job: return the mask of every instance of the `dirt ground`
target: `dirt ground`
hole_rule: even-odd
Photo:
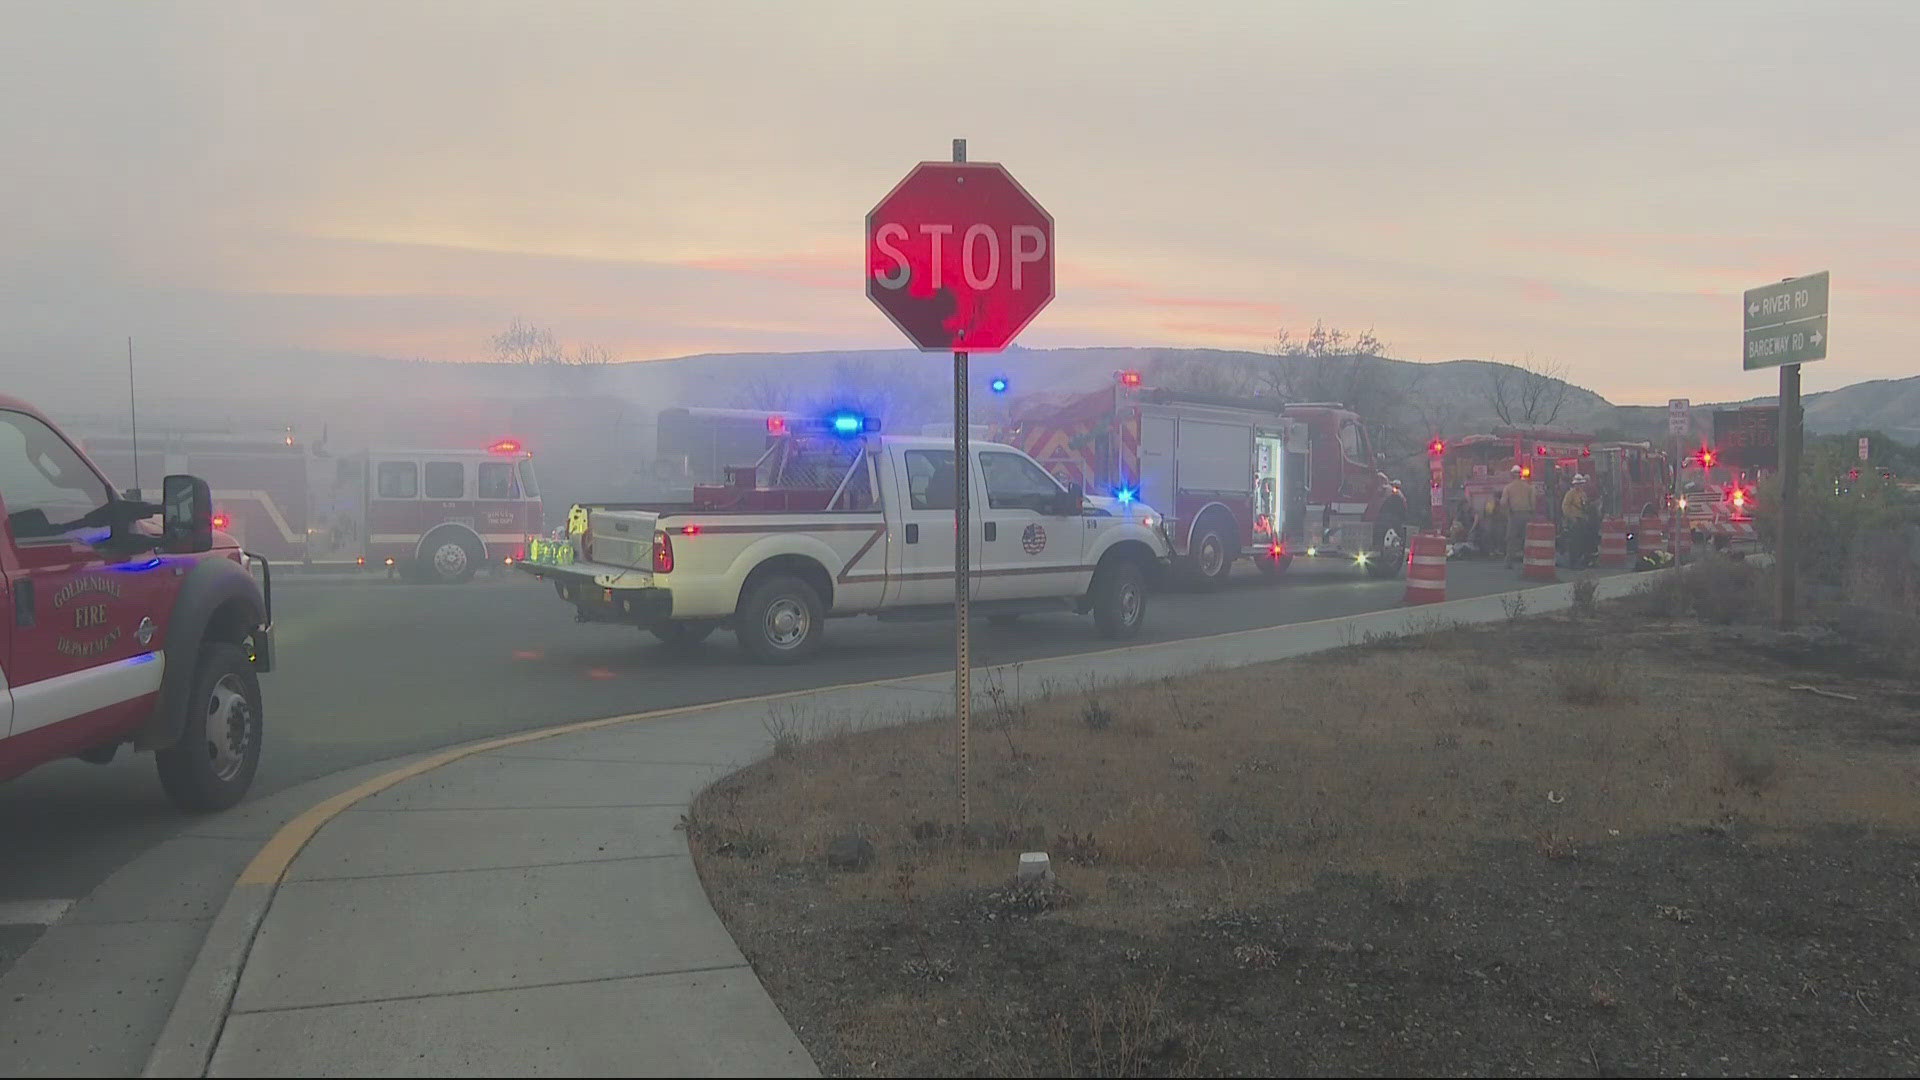
[[[822,1069],[831,1075],[1816,1075],[1920,1072],[1920,686],[1903,659],[1828,634],[1794,636],[1665,616],[1674,604],[1641,598],[1587,612],[1366,644],[1312,658],[1114,689],[1062,688],[1027,708],[1004,703],[978,722],[972,830],[955,828],[950,724],[921,724],[870,732],[798,739],[796,718],[771,717],[780,752],[701,795],[687,824],[704,880],[730,930]],[[1049,851],[1058,881],[1034,888],[1012,882],[1019,852]],[[829,866],[829,847],[856,865]]]

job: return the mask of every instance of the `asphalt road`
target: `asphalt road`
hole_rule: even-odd
[[[577,623],[547,585],[516,574],[452,588],[373,579],[279,576],[274,596],[279,667],[263,679],[267,722],[264,759],[252,793],[257,797],[355,765],[509,732],[573,720],[951,669],[951,627],[944,623],[881,623],[872,619],[836,620],[829,628],[829,643],[813,662],[797,667],[762,667],[748,663],[725,631],[684,654],[661,646],[650,636],[622,627]],[[125,754],[108,767],[64,761],[0,787],[0,972],[41,932],[31,913],[11,922],[7,914],[49,910],[36,902],[80,899],[121,865],[194,820],[170,807],[160,792],[150,758]],[[1350,565],[1302,562],[1272,581],[1243,566],[1233,586],[1206,593],[1165,592],[1152,597],[1142,641],[1169,640],[1360,613],[1399,604],[1403,582],[1370,580]],[[1012,628],[979,627],[972,638],[976,664],[996,664],[1107,648],[1085,617],[1049,614],[1028,617]],[[1486,563],[1451,563],[1447,594],[1453,599],[1518,587],[1515,574]]]

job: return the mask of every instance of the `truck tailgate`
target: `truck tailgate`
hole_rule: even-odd
[[[631,569],[651,570],[653,566],[653,543],[659,515],[651,511],[635,510],[607,510],[591,509],[589,513],[587,536],[592,551],[580,553],[585,559],[594,563]]]

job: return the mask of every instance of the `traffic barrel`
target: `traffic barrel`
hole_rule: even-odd
[[[1640,556],[1645,556],[1665,550],[1665,536],[1661,519],[1656,515],[1649,514],[1641,517],[1638,535],[1637,549]]]
[[[1446,539],[1439,534],[1415,534],[1410,540],[1410,559],[1406,574],[1406,582],[1403,603],[1411,605],[1445,601]]]
[[[1523,579],[1545,581],[1557,581],[1555,554],[1555,527],[1551,521],[1532,521],[1527,524],[1522,575]]]
[[[1598,565],[1603,568],[1624,569],[1629,563],[1627,547],[1627,529],[1626,518],[1612,517],[1603,520],[1601,527]]]

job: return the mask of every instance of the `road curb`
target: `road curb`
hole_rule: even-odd
[[[302,811],[276,829],[239,876],[205,938],[141,1075],[147,1077],[201,1077],[209,1068],[254,941],[289,866],[315,834],[331,820],[360,801],[440,767],[482,753],[554,737],[720,709],[923,681],[930,676],[915,675],[774,693],[561,724],[481,740],[432,753],[391,759],[410,763],[367,779]],[[1377,638],[1432,632],[1451,619],[1457,626],[1517,616],[1508,606],[1509,598],[1522,594],[1538,598],[1524,613],[1541,614],[1570,607],[1574,580],[1434,604],[1404,606],[1324,619],[1161,642],[1130,645],[1049,659],[1069,662],[1210,641],[1221,643],[1339,625]],[[1673,571],[1663,570],[1597,578],[1597,601],[1621,597]],[[1359,642],[1357,638],[1309,645],[1259,659],[1240,659],[1207,665],[1233,667],[1326,651]],[[977,669],[984,687],[988,675],[1033,664],[1024,662]],[[1121,678],[1114,682],[1141,681],[1158,675],[1143,669],[1136,679]]]

